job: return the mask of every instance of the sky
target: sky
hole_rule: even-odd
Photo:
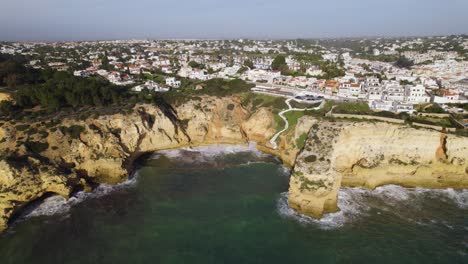
[[[416,36],[462,34],[468,34],[468,0],[285,0],[116,0],[0,0],[0,41],[62,41],[128,39],[225,39],[242,38],[271,39],[384,36]]]

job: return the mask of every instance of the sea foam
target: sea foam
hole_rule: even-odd
[[[103,197],[110,194],[115,191],[133,187],[137,184],[138,178],[138,173],[136,173],[124,182],[112,185],[108,184],[101,184],[91,192],[78,192],[68,199],[68,200],[61,196],[57,195],[46,198],[38,204],[32,205],[29,209],[28,207],[20,218],[25,218],[41,216],[48,216],[58,214],[64,214],[68,212],[72,206],[80,203],[88,199]],[[250,142],[248,146],[230,145],[220,145],[206,146],[156,151],[151,157],[151,159],[156,159],[163,155],[171,159],[177,159],[178,161],[192,163],[209,163],[214,161],[220,156],[238,153],[248,153],[252,155],[256,158],[263,158],[270,157],[270,155],[258,151],[254,142]]]
[[[379,214],[384,212],[421,225],[436,224],[440,224],[444,225],[448,228],[454,228],[443,223],[443,220],[432,219],[428,219],[424,213],[424,207],[433,199],[451,204],[463,209],[468,209],[468,190],[439,189],[411,188],[406,188],[394,185],[387,185],[371,190],[360,188],[341,188],[338,194],[338,205],[340,211],[333,213],[326,214],[320,219],[316,219],[300,214],[289,207],[287,193],[282,193],[277,202],[277,211],[282,217],[291,218],[301,223],[314,225],[322,229],[333,229],[342,227],[346,225],[363,219],[372,212]]]
[[[236,145],[216,145],[193,147],[188,147],[176,149],[163,150],[155,152],[151,158],[156,159],[163,155],[171,159],[177,159],[178,161],[190,163],[206,163],[211,162],[215,160],[219,157],[225,155],[240,153],[247,153],[251,154],[254,158],[265,158],[271,156],[256,149],[256,142],[249,142],[248,146]]]
[[[46,198],[37,205],[33,205],[29,208],[27,208],[20,218],[24,218],[55,215],[61,214],[65,214],[69,211],[71,207],[84,201],[88,199],[102,197],[108,195],[117,190],[121,190],[135,186],[137,182],[138,177],[138,173],[135,173],[131,178],[123,182],[113,185],[105,184],[101,184],[92,191],[88,192],[81,191],[74,194],[68,199],[65,198],[59,195],[56,195]]]

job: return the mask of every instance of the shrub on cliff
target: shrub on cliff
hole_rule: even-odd
[[[49,145],[47,142],[43,142],[27,141],[25,144],[26,148],[33,152],[39,153],[44,151],[48,149]]]
[[[85,131],[85,127],[84,127],[80,125],[73,125],[69,127],[61,126],[60,129],[63,134],[67,134],[71,136],[73,139],[77,139],[79,138],[81,133]]]
[[[315,162],[317,160],[317,156],[315,155],[309,155],[311,156],[307,156],[304,160],[307,162]]]

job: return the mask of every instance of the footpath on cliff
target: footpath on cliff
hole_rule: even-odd
[[[321,104],[317,107],[313,108],[293,108],[290,103],[290,102],[295,99],[290,98],[285,101],[286,105],[287,103],[288,109],[282,111],[278,114],[281,119],[285,122],[285,125],[283,129],[278,132],[270,139],[270,143],[271,143],[273,149],[277,149],[278,147],[277,143],[276,142],[277,138],[289,128],[289,123],[287,119],[284,115],[286,113],[292,111],[299,111],[314,110],[318,110],[324,107],[325,103],[324,99]]]

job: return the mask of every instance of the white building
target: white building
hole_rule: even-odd
[[[167,83],[165,84],[171,87],[178,88],[181,86],[181,81],[175,79],[177,78],[173,77],[169,77],[171,78],[166,78],[165,82]]]
[[[393,112],[394,111],[395,112],[401,113],[402,112],[413,113],[414,111],[413,104],[409,103],[395,103]]]
[[[254,81],[252,82],[262,81],[266,81],[270,83],[274,82],[273,81],[273,79],[278,78],[281,76],[281,72],[279,71],[270,71],[258,69],[253,69],[255,70],[249,70],[247,73],[247,75],[248,79]]]
[[[353,97],[351,96],[357,97],[361,92],[361,84],[352,83],[348,82],[344,82],[346,83],[341,83],[338,90],[338,96],[347,97]]]
[[[369,101],[369,107],[374,110],[383,111],[392,111],[394,110],[393,106],[393,102],[391,101],[376,100],[374,101]]]
[[[414,86],[406,86],[405,89],[406,97],[406,101],[410,103],[426,103],[430,102],[430,97],[426,94],[425,87],[422,85],[418,85]]]
[[[402,102],[405,98],[405,88],[401,86],[398,82],[393,81],[389,81],[384,87],[384,96],[385,100],[392,101]]]
[[[132,88],[133,91],[141,92],[142,91],[145,89],[147,89],[150,91],[161,92],[165,92],[169,90],[168,88],[160,87],[159,84],[153,81],[148,81],[144,83],[146,84],[139,85]]]

